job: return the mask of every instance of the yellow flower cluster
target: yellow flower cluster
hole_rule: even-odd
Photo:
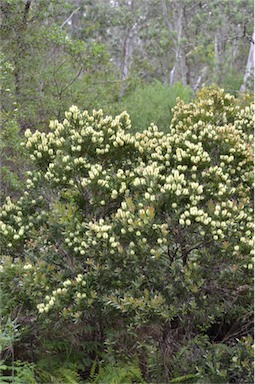
[[[210,98],[197,100],[187,105],[180,101],[176,107],[169,132],[165,134],[152,124],[147,130],[132,135],[128,132],[130,120],[126,112],[116,117],[104,116],[102,110],[94,111],[91,116],[87,111],[81,112],[73,105],[66,114],[63,123],[56,121],[50,122],[50,133],[26,131],[26,146],[37,169],[28,173],[25,195],[15,204],[8,198],[0,211],[0,234],[7,249],[31,237],[31,232],[42,228],[54,244],[54,236],[58,237],[56,254],[60,243],[68,256],[84,262],[80,264],[99,270],[99,260],[110,257],[127,262],[136,255],[144,259],[148,256],[154,263],[171,248],[177,249],[185,238],[191,248],[198,243],[215,244],[220,247],[229,240],[232,254],[240,258],[253,253],[253,222],[250,190],[253,176],[252,142],[250,133],[253,107],[241,109],[235,104],[232,96],[212,92]],[[85,281],[79,273],[74,280],[68,279],[42,303],[37,305],[40,313],[47,312],[54,307],[60,298],[66,296],[68,288]],[[77,288],[75,300],[85,299],[85,293]]]
[[[38,303],[37,308],[39,313],[48,313],[50,309],[52,309],[57,303],[58,302],[69,293],[71,293],[70,288],[74,287],[76,289],[74,293],[76,300],[79,301],[86,298],[87,296],[86,292],[81,293],[80,290],[81,289],[86,287],[86,283],[85,276],[81,274],[78,274],[74,280],[69,279],[65,280],[62,284],[62,287],[60,287],[52,291],[52,294],[45,297],[45,302],[43,303]]]

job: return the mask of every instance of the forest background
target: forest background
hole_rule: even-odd
[[[63,121],[69,108],[74,105],[92,115],[94,110],[102,109],[106,115],[115,116],[127,110],[131,121],[130,134],[141,133],[153,123],[166,135],[173,118],[173,127],[178,116],[182,122],[186,103],[208,103],[211,97],[223,99],[222,115],[228,124],[233,123],[233,115],[228,111],[226,93],[234,97],[230,103],[236,113],[235,106],[248,107],[252,99],[254,60],[253,0],[196,1],[192,0],[71,0],[4,0],[0,2],[1,22],[0,84],[1,122],[0,142],[1,160],[1,202],[5,212],[8,196],[18,202],[27,186],[26,172],[36,169],[27,150],[21,144],[25,139],[25,132],[43,132],[46,136],[50,131],[50,121]],[[19,244],[8,250],[6,236],[2,228],[1,243],[5,275],[2,279],[2,368],[6,382],[16,377],[16,382],[27,380],[76,382],[82,379],[98,382],[118,382],[132,380],[184,382],[215,382],[250,382],[252,374],[248,367],[250,363],[250,310],[251,296],[250,289],[238,308],[247,308],[243,329],[247,330],[236,337],[247,337],[238,344],[231,343],[237,331],[234,326],[232,337],[230,330],[233,324],[220,313],[208,322],[208,328],[196,342],[190,337],[180,342],[174,341],[178,347],[170,353],[163,341],[165,331],[153,330],[138,317],[138,328],[127,331],[123,324],[122,334],[118,336],[117,354],[110,350],[114,337],[111,333],[118,323],[110,323],[106,315],[106,330],[102,330],[102,323],[94,320],[93,312],[85,319],[72,318],[69,332],[61,333],[61,321],[57,315],[51,319],[56,327],[56,337],[47,332],[49,319],[36,318],[37,291],[41,285],[40,279],[31,294],[35,298],[29,303],[18,292],[19,284],[14,288],[6,288],[21,275],[14,268],[21,268],[29,254],[29,266],[36,253],[33,249],[40,245],[33,243],[40,232],[30,234],[31,248]],[[55,217],[47,217],[49,225],[59,221],[59,212],[64,206],[56,207]],[[134,352],[126,352],[130,345],[123,340],[132,333]],[[191,355],[195,358],[190,372],[182,369],[182,364],[187,365]],[[219,346],[219,361],[214,361],[214,342]],[[236,287],[230,286],[234,290],[250,285],[250,280]],[[180,329],[181,316],[172,316]],[[99,303],[94,308],[95,313],[102,315]],[[178,100],[183,100],[184,105],[174,110]],[[87,333],[81,337],[81,327],[87,326]],[[71,192],[70,197],[71,206],[77,202]],[[211,91],[197,92],[213,84]],[[176,368],[173,368],[170,356],[174,356]],[[140,338],[136,335],[138,330],[146,336]],[[54,263],[41,255],[43,262]],[[201,120],[207,122],[200,108]],[[250,265],[245,258],[245,272]],[[250,130],[250,117],[248,113],[247,126]],[[200,366],[196,370],[196,353]],[[72,213],[69,206],[66,221]],[[44,196],[52,196],[49,188]],[[225,336],[227,343],[219,343]],[[160,327],[165,322],[161,318]],[[62,279],[67,277],[63,272]]]

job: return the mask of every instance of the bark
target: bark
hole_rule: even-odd
[[[170,72],[170,76],[169,81],[171,86],[174,84],[175,80],[175,75],[176,67],[176,63]]]
[[[216,83],[219,73],[219,63],[220,61],[219,54],[218,37],[216,32],[214,40],[214,58],[213,75],[213,79]]]
[[[250,41],[250,48],[244,76],[243,83],[240,89],[241,92],[244,92],[252,85],[254,77],[254,43],[255,35],[253,31],[253,35]]]
[[[137,31],[137,23],[135,22],[132,26],[128,27],[126,31],[125,32],[124,42],[122,50],[121,66],[120,71],[120,77],[122,81],[124,81],[129,77],[130,69],[132,62],[132,58],[134,41],[134,37]],[[125,4],[131,8],[132,12],[134,12],[134,2],[132,1],[127,1]]]
[[[170,85],[172,85],[177,81],[181,81],[185,86],[188,82],[189,74],[187,67],[186,55],[181,45],[181,41],[183,37],[184,12],[184,6],[178,1],[174,1],[172,4],[173,8],[172,10],[173,22],[170,22],[168,15],[168,11],[167,7],[166,0],[162,0],[162,6],[163,18],[166,25],[168,29],[170,36],[173,35],[173,32],[176,31],[176,37],[173,37],[174,43],[174,49],[175,55],[174,60],[174,64],[170,72],[169,79]]]
[[[232,58],[232,62],[235,62],[236,59],[238,54],[239,46],[238,41],[240,37],[241,36],[242,36],[241,26],[242,25],[238,24],[237,29],[237,35],[234,39],[233,43]]]
[[[24,57],[26,49],[25,44],[24,34],[25,34],[27,27],[28,17],[32,1],[33,0],[27,0],[24,8],[22,17],[19,24],[17,25],[16,34],[16,49],[14,61],[14,68],[15,86],[16,96],[17,102],[20,102],[20,98],[22,83],[22,75],[23,71],[22,62],[22,58]]]
[[[183,50],[183,68],[185,75],[185,83],[186,85],[190,85],[191,83],[191,67],[189,57],[189,51],[188,47],[191,45],[190,42],[189,24],[188,15],[190,11],[189,9],[188,11],[184,5],[183,13],[184,19],[184,27],[183,27],[185,38],[186,36],[186,42],[185,46]]]
[[[14,59],[14,70],[15,88],[15,92],[16,100],[18,104],[21,108],[24,101],[22,97],[22,89],[25,85],[23,84],[24,66],[24,61],[27,55],[26,50],[26,41],[25,36],[27,28],[28,22],[28,18],[31,6],[32,0],[27,0],[23,9],[23,11],[15,30],[16,39],[15,43],[16,47]],[[19,122],[21,132],[27,128],[26,122],[20,117]]]
[[[166,4],[166,0],[162,0],[162,8],[164,21],[166,25],[167,26],[170,33],[174,32],[173,31],[173,27],[172,24],[169,19],[168,16],[167,8]]]
[[[131,27],[133,28],[127,30],[126,35],[124,39],[124,42],[122,52],[122,58],[120,76],[122,81],[125,81],[129,76],[130,69],[132,60],[133,44],[133,33],[135,29],[135,26]]]
[[[208,71],[208,67],[206,65],[201,71],[199,76],[193,89],[195,90],[193,91],[197,91],[201,86],[203,82],[206,77]]]

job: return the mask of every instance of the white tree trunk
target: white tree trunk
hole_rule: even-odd
[[[183,17],[184,19],[183,10],[183,4],[178,1],[180,0],[175,0],[169,4],[171,4],[171,8],[173,21],[171,22],[168,16],[168,12],[166,0],[162,0],[162,8],[164,21],[169,31],[169,35],[173,35],[173,32],[176,32],[177,36],[173,37],[174,43],[175,58],[173,67],[170,72],[169,79],[172,86],[176,81],[180,81],[184,84],[187,84],[186,73],[187,71],[185,57],[185,53],[181,46],[181,42],[183,35]]]
[[[255,36],[253,31],[253,34],[252,39],[250,43],[250,48],[244,76],[243,83],[240,89],[241,92],[245,92],[250,83],[254,82],[253,81],[254,75],[254,40]]]
[[[170,72],[170,85],[171,87],[174,83],[175,79],[175,69],[176,65],[174,65],[174,66]]]
[[[133,46],[134,40],[134,36],[136,32],[136,28],[137,24],[135,23],[132,27],[132,28],[127,30],[126,35],[124,39],[122,51],[122,55],[121,68],[120,72],[121,80],[124,81],[129,77],[130,68],[132,63]]]
[[[193,91],[197,91],[200,88],[203,81],[206,76],[206,75],[208,71],[208,67],[205,66],[202,70],[193,89],[195,90]]]

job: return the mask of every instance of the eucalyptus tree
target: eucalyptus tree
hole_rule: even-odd
[[[70,29],[75,36],[84,40],[88,39],[105,44],[109,53],[116,78],[125,83],[131,79],[147,81],[157,79],[170,84],[180,81],[184,84],[190,84],[195,90],[203,84],[217,83],[232,87],[239,89],[244,72],[249,50],[249,38],[252,34],[253,6],[252,1],[236,0],[231,2],[227,0],[220,1],[214,0],[210,2],[189,0],[142,0],[112,1],[108,0],[91,1],[79,0],[74,4],[83,11],[75,14]]]
[[[172,62],[169,77],[170,84],[180,80],[185,84],[191,84],[194,89],[200,87],[202,83],[210,84],[214,82],[222,85],[226,84],[226,79],[232,71],[233,75],[244,72],[249,49],[249,36],[252,32],[252,22],[253,6],[251,1],[236,0],[231,2],[227,0],[221,1],[216,0],[211,2],[187,0],[183,1],[176,1],[162,0],[162,6],[163,18],[169,34],[169,39],[172,39],[173,45],[171,48],[173,52],[172,57]],[[239,83],[241,79],[239,74]]]
[[[240,89],[241,91],[245,91],[248,88],[252,87],[252,85],[254,81],[254,52],[255,36],[254,31],[252,37],[250,37],[250,48],[245,71],[242,85]]]

